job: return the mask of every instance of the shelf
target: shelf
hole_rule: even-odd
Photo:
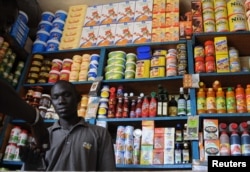
[[[21,161],[11,161],[3,160],[2,163],[4,165],[9,165],[20,166],[24,163]]]
[[[192,164],[188,163],[189,164],[172,164],[156,165],[116,165],[117,169],[128,170],[128,171],[131,170],[135,171],[138,170],[145,169],[147,170],[152,169],[150,170],[155,169],[166,169],[164,170],[169,169],[182,169],[180,170],[188,169],[192,169]]]

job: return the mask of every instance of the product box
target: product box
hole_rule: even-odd
[[[153,13],[165,13],[166,11],[166,0],[153,0],[153,10],[152,8]]]
[[[152,21],[152,12],[153,4],[153,0],[137,0],[135,6],[135,15],[134,17],[136,22],[145,21]]]
[[[80,41],[79,46],[81,48],[96,46],[96,44],[98,36],[99,30],[99,26],[92,26],[88,27],[83,27]]]
[[[165,24],[166,22],[166,27],[174,26],[175,27],[179,27],[179,12],[170,12],[166,13],[166,19]]]
[[[118,10],[117,19],[117,23],[125,23],[132,22],[134,21],[135,9],[135,2],[137,1],[124,1],[126,2],[122,2],[118,3]]]
[[[219,156],[219,147],[220,143],[219,139],[215,139],[217,140],[204,140],[205,156],[205,160],[208,160],[208,156]]]
[[[164,13],[154,13],[153,15],[152,24],[152,28],[165,27],[166,23],[165,19],[166,21],[166,14]]]
[[[166,129],[165,127],[164,140],[164,148],[166,149],[170,149],[168,148],[174,149],[175,139],[175,128],[173,127],[167,127]]]
[[[115,24],[117,23],[118,6],[118,3],[108,3],[110,4],[105,4],[102,6],[102,10],[100,22],[100,25]]]
[[[88,26],[98,26],[100,24],[102,9],[102,5],[96,5],[94,6],[89,6],[87,9],[84,21],[84,25],[85,27]]]
[[[201,17],[202,15],[202,4],[201,0],[192,0],[191,3],[192,16],[197,17],[195,16]]]
[[[218,119],[204,119],[203,122],[203,126],[204,140],[215,140],[219,138],[219,132],[218,123]]]
[[[106,25],[100,25],[99,28],[98,36],[96,45],[99,46],[109,46],[114,44],[116,28],[116,24],[110,24]]]
[[[169,12],[179,12],[180,8],[180,4],[179,0],[166,0],[166,10],[167,14]]]
[[[140,165],[149,165],[153,164],[153,146],[146,146],[142,145],[141,148],[140,161]]]
[[[152,126],[142,126],[142,134],[141,141],[141,145],[152,145],[153,147],[154,141],[154,127]]]
[[[155,128],[154,131],[154,149],[163,149],[164,147],[164,133],[165,129],[163,128]]]
[[[164,42],[165,40],[165,27],[159,27],[155,28],[152,28],[152,33],[151,38],[152,42]]]
[[[168,149],[164,149],[164,164],[174,164],[174,148],[166,148]]]
[[[153,164],[164,164],[164,149],[154,149],[153,152]]]
[[[215,55],[216,53],[216,55],[219,54],[228,54],[228,50],[227,37],[225,36],[221,36],[219,37],[214,37]]]
[[[116,31],[114,44],[117,45],[122,45],[131,44],[133,40],[133,30],[134,24],[132,23],[118,23],[120,24],[116,24]]]
[[[193,33],[199,33],[203,32],[203,21],[202,16],[193,16],[192,19],[192,27]]]
[[[141,22],[134,22],[134,26],[133,41],[131,41],[135,44],[138,44],[151,42],[152,25],[152,21],[145,21]]]
[[[227,54],[216,54],[216,69],[217,73],[231,72],[230,71],[229,62],[229,55]]]
[[[176,27],[172,26],[170,27],[166,27],[165,30],[165,41],[179,41],[179,27]]]
[[[192,21],[180,21],[180,39],[191,39],[193,33],[192,26]]]

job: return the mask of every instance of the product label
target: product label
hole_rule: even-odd
[[[179,99],[178,102],[178,115],[186,115],[186,100],[184,99]]]

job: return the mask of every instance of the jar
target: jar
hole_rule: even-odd
[[[62,67],[62,62],[63,64],[62,60],[58,59],[53,59],[52,62],[51,70],[53,70],[60,71]]]
[[[37,86],[34,87],[32,87],[33,91],[34,91],[33,94],[33,102],[37,103],[38,105],[42,96],[43,87]]]
[[[21,130],[21,134],[20,132],[18,141],[17,146],[25,146],[27,143],[28,138],[28,134],[27,130]]]
[[[205,42],[205,55],[207,56],[216,54],[215,53],[215,51],[214,42],[210,40],[209,40]]]
[[[60,75],[60,80],[64,80],[69,81],[70,70],[61,70]]]
[[[16,144],[12,143],[11,143],[9,144],[8,144],[5,150],[4,157],[3,159],[5,160],[9,160],[7,161],[12,160],[13,160],[15,155]]]
[[[67,58],[63,60],[62,66],[62,70],[70,70],[71,69],[71,65],[73,61],[74,60],[70,59]]]
[[[43,106],[49,108],[51,105],[51,98],[49,94],[42,94],[41,97],[39,104],[39,106]]]
[[[59,78],[60,72],[56,70],[51,70],[49,73],[48,83],[53,83],[57,82]]]
[[[207,73],[214,72],[216,72],[215,59],[215,57],[213,56],[206,56],[205,61],[206,61],[205,64],[205,68]]]
[[[200,73],[205,72],[205,67],[204,58],[202,57],[196,57],[195,60],[195,73]]]
[[[16,143],[14,144],[18,143],[19,134],[21,133],[21,127],[19,126],[14,126],[11,131],[10,136],[10,138],[8,142],[11,143]]]

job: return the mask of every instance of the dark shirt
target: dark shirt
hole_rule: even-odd
[[[48,128],[50,135],[50,141],[51,147],[46,153],[45,158],[46,166],[46,171],[111,171],[115,170],[115,160],[114,149],[111,136],[105,128],[87,123],[83,119],[78,123],[70,130],[64,130],[56,121],[52,126]],[[24,166],[24,170],[28,170]]]

